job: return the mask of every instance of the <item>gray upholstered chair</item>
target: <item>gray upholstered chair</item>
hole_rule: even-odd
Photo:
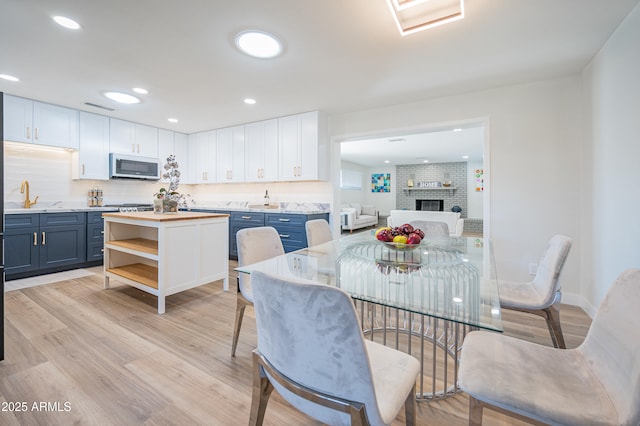
[[[329,224],[326,220],[322,219],[314,219],[306,222],[305,225],[308,247],[316,246],[327,242],[333,239],[331,231]]]
[[[525,312],[541,316],[545,319],[554,345],[558,348],[566,348],[561,328],[559,307],[561,300],[561,289],[559,277],[572,244],[571,238],[561,235],[555,235],[551,239],[540,262],[534,279],[530,282],[512,282],[498,280],[500,302],[501,308]]]
[[[640,316],[637,311],[640,304],[640,269],[631,269],[622,273],[614,283],[597,312],[583,343],[575,349],[562,350],[490,332],[475,331],[468,334],[463,343],[459,376],[459,385],[470,397],[469,425],[481,425],[484,406],[530,422],[570,425],[640,425]]]
[[[236,234],[236,238],[238,254],[238,266],[242,266],[255,263],[275,257],[284,254],[284,249],[278,233],[276,229],[272,227],[253,227],[239,230]],[[231,355],[235,356],[236,349],[244,313],[246,306],[253,304],[253,299],[250,275],[241,272],[238,277],[238,291],[236,301],[236,311],[234,331],[232,339]]]
[[[449,237],[449,228],[446,222],[416,220],[409,223],[414,227],[422,230],[425,234],[425,238],[438,238]]]
[[[415,386],[420,367],[418,360],[408,354],[364,339],[351,298],[341,289],[315,282],[280,278],[255,271],[252,275],[258,336],[258,346],[254,353],[253,389],[250,425],[262,424],[269,396],[274,388],[290,404],[315,419],[329,425],[357,424],[390,425],[404,405],[407,424],[415,424],[416,404]]]

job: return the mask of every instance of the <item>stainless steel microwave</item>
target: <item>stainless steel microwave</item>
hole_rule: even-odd
[[[133,156],[114,153],[110,153],[110,178],[126,178],[137,179],[160,180],[161,168],[159,159]]]

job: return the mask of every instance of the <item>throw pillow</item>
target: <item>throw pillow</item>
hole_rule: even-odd
[[[363,215],[366,215],[375,216],[376,213],[375,208],[373,205],[362,205],[362,209],[361,210]]]

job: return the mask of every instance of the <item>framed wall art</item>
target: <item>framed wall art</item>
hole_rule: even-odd
[[[390,192],[390,180],[391,176],[390,173],[375,173],[371,175],[371,192],[386,193]]]

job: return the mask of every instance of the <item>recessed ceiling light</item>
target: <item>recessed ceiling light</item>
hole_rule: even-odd
[[[136,88],[131,89],[135,92],[141,94],[148,94],[148,90],[147,90],[143,88],[136,87]]]
[[[57,24],[66,28],[76,30],[81,28],[80,24],[73,20],[67,17],[61,16],[53,16],[53,19]]]
[[[246,98],[245,100],[244,98],[244,103],[251,105],[252,105],[256,104],[256,100],[251,98]]]
[[[463,155],[462,157],[463,159],[467,159],[470,157],[467,155]]]
[[[452,130],[455,132],[459,132],[463,130],[460,128],[456,128]]]
[[[424,163],[428,163],[430,161],[428,160],[423,160]]]
[[[384,163],[390,163],[390,160],[384,160]]]
[[[11,75],[5,74],[0,74],[0,78],[5,80],[13,82],[16,82],[21,81],[16,77]]]
[[[236,46],[243,52],[251,56],[259,58],[272,58],[278,56],[282,51],[282,44],[276,37],[266,32],[255,30],[239,32],[235,39]]]
[[[175,118],[169,118],[168,121],[172,123],[177,123],[179,120]]]
[[[119,103],[128,104],[132,104],[139,103],[140,99],[134,96],[127,94],[119,92],[104,92],[104,96],[110,99]]]

